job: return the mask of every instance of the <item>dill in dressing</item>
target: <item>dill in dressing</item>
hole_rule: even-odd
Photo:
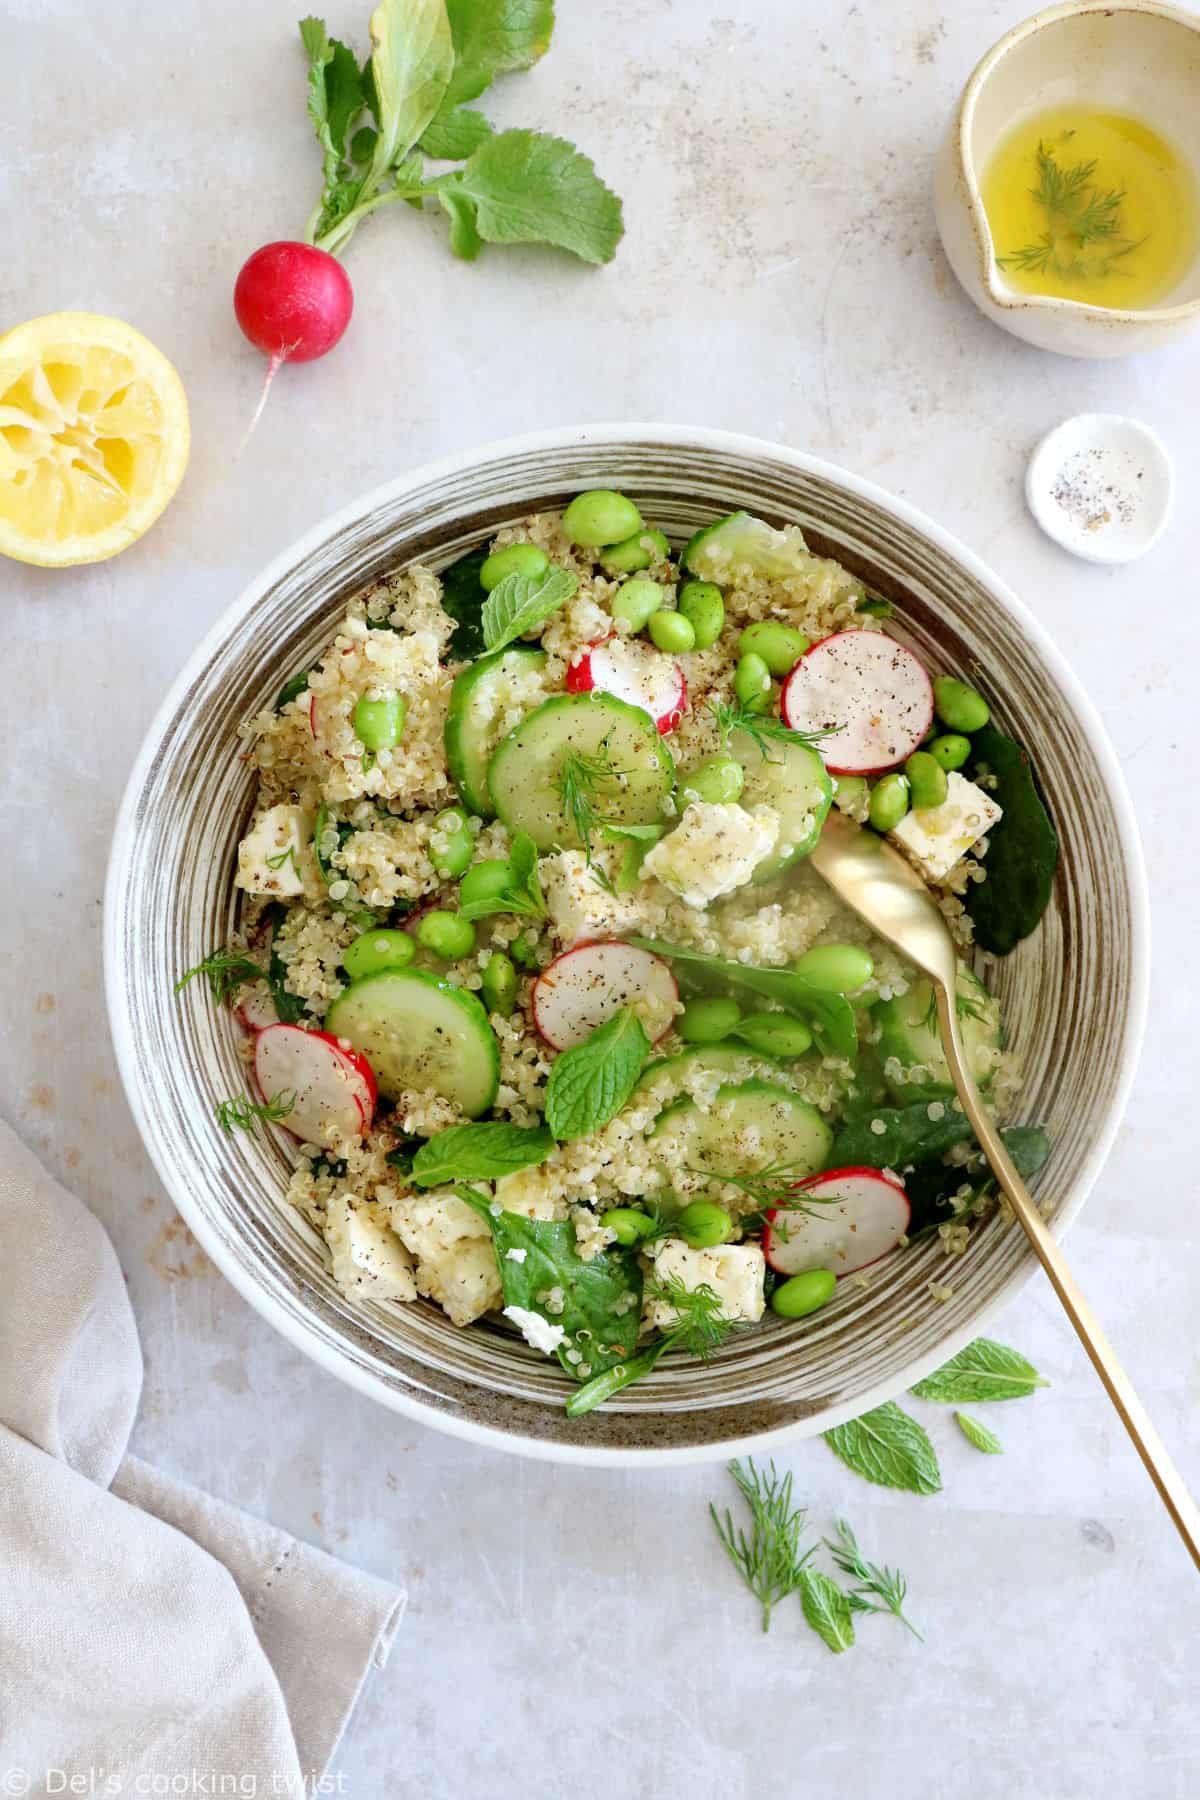
[[[983,177],[982,196],[998,264],[1007,283],[1020,291],[1070,299],[1102,307],[1137,310],[1162,301],[1187,273],[1198,248],[1196,185],[1192,170],[1168,141],[1143,122],[1127,115],[1075,106],[1039,113],[1015,128],[1001,143]]]

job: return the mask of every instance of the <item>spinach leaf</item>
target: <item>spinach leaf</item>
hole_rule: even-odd
[[[685,967],[683,980],[703,992],[727,992],[747,989],[776,1003],[808,1023],[822,1052],[854,1060],[859,1047],[853,1007],[844,996],[827,991],[791,969],[758,969],[650,939],[633,936],[626,941]]]
[[[972,737],[975,761],[983,763],[999,782],[993,796],[1003,809],[1003,817],[988,834],[987,881],[972,885],[964,903],[974,923],[976,943],[991,953],[1005,955],[1036,928],[1050,900],[1058,858],[1058,838],[1036,785],[1028,756],[1020,746],[989,724]]]
[[[482,609],[486,596],[480,581],[480,572],[489,550],[484,545],[464,555],[441,572],[442,607],[457,624],[447,649],[451,660],[471,661],[483,654],[485,648],[482,623]]]
[[[1028,1397],[1038,1388],[1050,1385],[1020,1353],[993,1340],[980,1338],[973,1341],[947,1363],[913,1387],[912,1393],[920,1398],[949,1404],[986,1402]]]
[[[448,1186],[460,1181],[492,1181],[544,1161],[555,1145],[550,1133],[545,1127],[520,1128],[500,1120],[448,1127],[423,1144],[412,1161],[412,1177],[420,1186]]]
[[[798,1571],[798,1587],[805,1620],[834,1654],[841,1653],[853,1646],[855,1637],[851,1608],[847,1595],[828,1575],[809,1566]]]
[[[894,1402],[889,1402],[857,1418],[824,1433],[825,1440],[846,1465],[874,1484],[932,1495],[941,1489],[940,1471],[933,1447],[923,1428]]]
[[[945,1100],[941,1118],[929,1118],[929,1103],[921,1102],[904,1107],[871,1106],[848,1115],[838,1133],[828,1160],[831,1168],[859,1165],[890,1169],[902,1175],[906,1169],[938,1160],[953,1146],[973,1137],[969,1122],[952,1098]],[[956,1186],[965,1178],[959,1170]]]
[[[986,1454],[1001,1454],[1003,1448],[999,1439],[992,1431],[970,1415],[957,1410],[954,1415],[957,1424],[965,1437],[976,1449]]]
[[[280,711],[286,705],[308,689],[309,681],[309,671],[301,671],[288,679],[281,689],[276,701],[275,710]]]
[[[608,1248],[587,1261],[579,1256],[573,1222],[533,1219],[504,1211],[493,1213],[486,1197],[461,1186],[457,1191],[491,1227],[505,1304],[532,1312],[563,1329],[566,1336],[556,1352],[565,1371],[577,1381],[606,1370],[631,1358],[637,1344],[641,1316],[642,1274],[636,1251]],[[550,1312],[543,1295],[560,1289],[562,1310]],[[581,1352],[579,1362],[568,1361],[568,1353]]]
[[[603,1025],[592,1031],[585,1041],[561,1053],[552,1065],[545,1094],[545,1119],[554,1136],[561,1140],[587,1136],[610,1121],[629,1098],[649,1050],[649,1039],[638,1016],[628,1006],[622,1008]]]
[[[938,1161],[920,1166],[902,1175],[912,1213],[908,1235],[910,1242],[917,1240],[951,1219],[950,1201],[965,1184],[971,1187],[974,1200],[995,1189],[994,1179],[988,1170],[968,1172],[962,1165],[949,1165]],[[1044,1165],[1049,1153],[1049,1138],[1042,1127],[1015,1126],[1002,1129],[1001,1136],[1022,1178],[1028,1181]],[[965,1211],[970,1212],[971,1204],[968,1200]]]
[[[281,1023],[297,1024],[304,1018],[305,1006],[303,1000],[291,993],[286,984],[286,967],[275,946],[275,937],[287,916],[287,910],[280,902],[274,902],[264,911],[264,921],[270,934],[270,952],[266,977],[278,1018]]]

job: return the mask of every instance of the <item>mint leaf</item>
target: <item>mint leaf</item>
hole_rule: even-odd
[[[447,1128],[423,1144],[413,1159],[411,1172],[414,1181],[423,1187],[450,1186],[461,1181],[492,1181],[544,1161],[554,1147],[552,1136],[544,1127],[520,1128],[501,1121],[488,1121]]]
[[[626,1102],[636,1082],[650,1044],[641,1021],[629,1006],[623,1008],[579,1045],[564,1051],[552,1065],[545,1096],[545,1117],[552,1134],[559,1140],[584,1137],[609,1122]]]
[[[989,1429],[971,1416],[960,1411],[956,1411],[954,1417],[963,1434],[976,1449],[987,1454],[1002,1454],[1002,1445],[997,1436]]]
[[[594,264],[610,261],[623,232],[621,201],[602,182],[589,159],[563,139],[527,130],[509,130],[493,136],[478,148],[459,172],[445,178],[445,184],[474,202],[477,232],[484,241],[495,243],[549,243]]]
[[[510,880],[503,892],[460,905],[460,916],[471,921],[496,914],[513,913],[524,916],[544,918],[548,913],[538,874],[538,856],[536,844],[528,833],[518,831],[514,835],[508,861]]]
[[[455,61],[447,98],[452,103],[475,99],[488,87],[496,75],[530,68],[548,49],[554,23],[554,0],[445,0],[452,35]]]
[[[448,648],[449,657],[457,661],[473,661],[484,651],[481,611],[486,597],[481,584],[480,573],[489,548],[485,544],[459,558],[442,571],[439,578],[442,586],[441,605],[455,622],[455,629]]]
[[[376,187],[420,138],[441,104],[453,71],[454,53],[444,0],[381,0],[370,20],[373,101],[379,132],[367,180]]]
[[[1038,1388],[1050,1385],[1023,1356],[1010,1348],[986,1337],[973,1341],[947,1363],[913,1387],[911,1391],[917,1397],[944,1403],[978,1403],[1028,1397]]]
[[[933,1446],[923,1428],[894,1402],[888,1402],[858,1418],[824,1433],[825,1440],[847,1466],[874,1484],[932,1495],[941,1489],[940,1472]]]
[[[851,1607],[848,1599],[839,1586],[827,1575],[810,1567],[799,1570],[798,1585],[805,1620],[835,1654],[841,1653],[853,1646],[855,1639]]]
[[[704,991],[726,992],[746,989],[775,1001],[787,1011],[804,1019],[811,1027],[821,1052],[853,1060],[857,1056],[858,1042],[853,1006],[844,996],[826,991],[790,969],[758,969],[650,939],[630,937],[627,942],[696,971],[695,984]]]
[[[482,608],[482,627],[485,646],[489,651],[500,649],[542,624],[575,593],[579,579],[571,572],[553,567],[541,576],[513,574],[502,579],[490,593]]]
[[[585,1262],[578,1254],[574,1224],[569,1221],[545,1221],[503,1211],[494,1214],[485,1197],[461,1187],[459,1193],[491,1227],[505,1305],[524,1308],[563,1328],[566,1337],[556,1352],[565,1371],[577,1382],[629,1361],[636,1348],[641,1319],[642,1275],[636,1252],[608,1248]],[[569,1360],[578,1351],[579,1361]]]
[[[447,107],[443,104],[422,136],[418,147],[424,154],[436,160],[458,161],[468,158],[494,131],[488,120],[480,112],[458,107]]]

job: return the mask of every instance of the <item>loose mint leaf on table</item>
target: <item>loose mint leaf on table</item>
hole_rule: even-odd
[[[445,0],[454,48],[454,67],[446,97],[447,103],[454,104],[478,98],[497,75],[529,69],[548,50],[554,24],[554,0]]]
[[[890,1402],[824,1433],[825,1440],[847,1466],[874,1484],[928,1495],[941,1490],[940,1472],[934,1448],[923,1428],[894,1402]]]
[[[482,608],[482,629],[485,646],[490,652],[501,649],[548,620],[575,592],[578,586],[578,577],[569,571],[553,567],[542,575],[533,576],[516,573],[504,577],[487,596]]]
[[[624,1007],[580,1044],[561,1053],[552,1065],[545,1093],[545,1121],[556,1139],[565,1140],[589,1135],[612,1119],[629,1098],[649,1049],[649,1039],[640,1020],[630,1007]]]
[[[482,610],[486,595],[481,585],[480,572],[489,552],[485,544],[459,558],[442,571],[439,577],[442,587],[442,607],[455,621],[455,629],[448,647],[448,656],[454,661],[473,661],[485,651],[482,620]]]
[[[564,139],[528,130],[508,130],[486,139],[459,171],[442,178],[440,184],[471,203],[478,236],[489,243],[547,243],[564,249],[596,265],[610,261],[623,233],[621,201],[598,176],[590,159]]]
[[[1003,809],[1003,818],[988,832],[987,880],[971,886],[964,903],[973,921],[975,940],[982,948],[995,954],[1007,954],[1036,928],[1050,900],[1058,859],[1058,836],[1037,788],[1029,759],[1022,747],[989,724],[972,736],[973,759],[997,779],[992,796]]]
[[[565,1372],[578,1382],[630,1359],[636,1349],[641,1319],[642,1275],[636,1252],[607,1248],[586,1262],[578,1253],[573,1222],[540,1220],[504,1211],[495,1212],[485,1196],[459,1186],[458,1193],[491,1227],[505,1305],[531,1311],[564,1330],[565,1338],[556,1353]],[[550,1311],[545,1297],[558,1289],[562,1310]],[[567,1359],[575,1350],[581,1354],[577,1363]]]
[[[947,1363],[913,1387],[911,1392],[920,1398],[950,1404],[977,1403],[1027,1397],[1038,1388],[1050,1385],[1020,1353],[991,1339],[975,1339]]]
[[[827,1574],[806,1566],[799,1573],[799,1593],[805,1620],[835,1654],[841,1653],[853,1646],[855,1638],[851,1606],[847,1595]]]
[[[1003,1448],[999,1439],[992,1431],[970,1415],[956,1410],[954,1417],[962,1433],[976,1449],[986,1454],[1001,1454]]]
[[[419,149],[434,160],[459,161],[468,157],[493,133],[493,129],[482,113],[465,108],[454,107],[437,113],[420,140]]]
[[[758,969],[652,939],[630,936],[626,941],[672,962],[683,964],[686,973],[694,972],[693,984],[702,990],[721,992],[747,990],[773,1001],[809,1024],[822,1052],[853,1060],[859,1050],[853,1007],[844,996],[826,991],[790,969]]]
[[[437,111],[448,88],[454,65],[454,49],[444,0],[382,0],[370,19],[371,63],[378,134],[369,171],[369,180],[376,186],[418,141]]]
[[[412,1161],[412,1179],[423,1187],[450,1186],[462,1181],[492,1181],[544,1161],[554,1147],[554,1139],[545,1127],[521,1128],[498,1120],[446,1128],[423,1144]]]

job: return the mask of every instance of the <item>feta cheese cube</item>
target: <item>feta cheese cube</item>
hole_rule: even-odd
[[[660,1279],[673,1278],[681,1282],[690,1292],[707,1285],[721,1300],[723,1315],[726,1319],[753,1323],[762,1318],[765,1304],[764,1291],[765,1259],[761,1248],[754,1244],[726,1245],[703,1249],[693,1248],[681,1239],[668,1238],[661,1241],[654,1255],[655,1271]],[[678,1316],[674,1307],[663,1299],[650,1299],[646,1321],[655,1328],[669,1328]]]
[[[947,799],[938,807],[910,811],[889,834],[928,881],[940,881],[963,855],[1000,820],[1003,811],[986,792],[957,772],[949,772],[947,779]]]
[[[378,1206],[345,1193],[334,1196],[327,1205],[324,1233],[332,1254],[332,1272],[335,1282],[348,1297],[375,1300],[392,1299],[407,1302],[415,1300],[417,1293],[411,1256],[384,1219]]]
[[[315,878],[312,845],[313,815],[301,806],[283,803],[267,808],[255,821],[250,831],[239,845],[236,884],[249,893],[285,898],[299,897],[306,892],[306,878]]]
[[[635,896],[606,893],[582,851],[568,850],[540,859],[539,871],[552,926],[565,949],[584,939],[615,936],[637,928],[641,920]],[[604,873],[611,877],[612,871],[604,861]]]
[[[642,864],[643,874],[655,877],[675,892],[689,906],[700,908],[748,883],[757,864],[772,850],[779,836],[781,820],[773,808],[760,804],[749,811],[737,804],[690,801],[676,827],[647,853]]]
[[[508,1306],[503,1309],[503,1315],[513,1321],[518,1327],[526,1341],[534,1348],[548,1355],[553,1354],[566,1337],[565,1329],[560,1325],[551,1323],[538,1313],[518,1306]]]
[[[436,1192],[419,1196],[410,1196],[387,1203],[387,1212],[393,1229],[416,1260],[415,1281],[417,1291],[441,1305],[455,1325],[465,1326],[500,1304],[502,1293],[490,1227],[456,1194]]]

